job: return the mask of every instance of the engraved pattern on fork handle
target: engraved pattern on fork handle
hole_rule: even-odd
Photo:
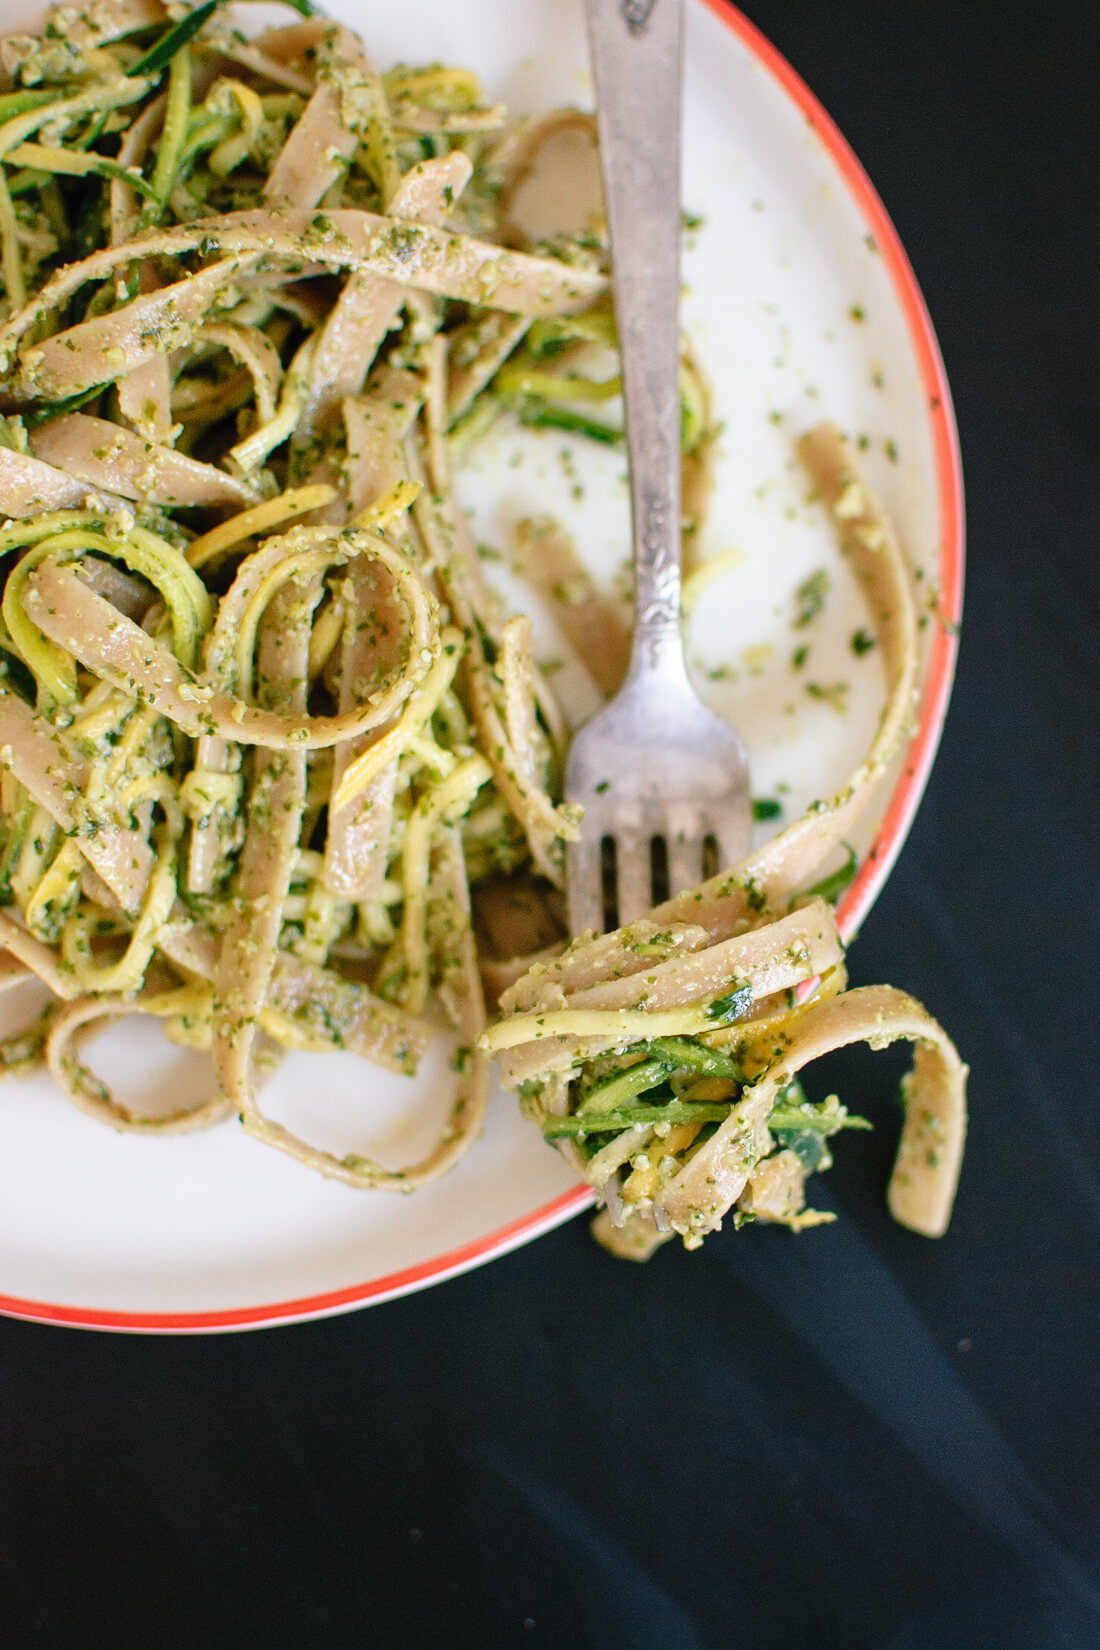
[[[673,501],[660,492],[647,491],[644,502],[642,529],[636,549],[635,570],[635,600],[633,658],[642,653],[648,669],[667,668],[683,662],[680,626],[681,598],[681,577],[678,538],[678,523],[672,520]]]

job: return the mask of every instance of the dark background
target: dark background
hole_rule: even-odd
[[[218,1339],[117,1338],[0,1321],[0,1644],[4,1649],[457,1650],[818,1650],[1096,1650],[1100,1645],[1097,1001],[1098,416],[1097,235],[1098,6],[945,0],[756,0],[749,12],[818,92],[866,164],[910,252],[939,332],[956,399],[968,485],[970,561],[961,669],[941,755],[909,844],[853,955],[853,980],[904,983],[946,1021],[972,1065],[973,1128],[956,1220],[935,1245],[892,1226],[882,1205],[893,1127],[841,1140],[827,1192],[841,1223],[803,1239],[761,1228],[711,1239],[699,1255],[664,1250],[646,1270],[615,1263],[591,1245],[583,1220],[483,1270],[416,1297],[329,1322]],[[828,1074],[852,1108],[880,1116],[892,1055],[837,1058]]]

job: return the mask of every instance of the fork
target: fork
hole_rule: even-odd
[[[751,810],[745,749],[737,731],[701,703],[687,677],[680,628],[680,427],[679,366],[680,118],[683,0],[586,0],[596,85],[599,138],[608,218],[630,465],[634,571],[634,631],[627,677],[617,696],[573,737],[566,764],[565,799],[584,808],[583,839],[566,847],[566,881],[571,932],[605,931],[634,920],[666,898],[741,858],[751,843]]]

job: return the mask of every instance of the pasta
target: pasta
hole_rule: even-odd
[[[525,1110],[602,1196],[599,1235],[617,1252],[639,1259],[675,1232],[692,1248],[733,1209],[736,1220],[763,1219],[798,1228],[829,1218],[805,1207],[805,1179],[829,1163],[826,1139],[845,1127],[865,1126],[833,1098],[816,1106],[805,1100],[798,1074],[810,1059],[857,1040],[880,1048],[899,1038],[918,1044],[914,1070],[904,1086],[905,1118],[889,1196],[896,1219],[926,1236],[942,1235],[950,1215],[965,1136],[965,1067],[942,1029],[913,998],[885,986],[847,991],[841,940],[829,905],[809,881],[841,844],[908,731],[917,675],[917,623],[907,569],[896,538],[835,427],[824,425],[803,439],[799,449],[863,586],[887,673],[888,700],[868,755],[846,786],[742,862],[697,888],[678,893],[643,921],[606,936],[582,935],[557,957],[537,959],[499,998],[504,1015],[480,1040],[500,1056],[505,1082],[517,1090]]]
[[[566,727],[532,655],[529,620],[499,611],[453,492],[452,467],[499,417],[618,443],[623,432],[599,410],[618,395],[605,243],[597,229],[530,246],[511,219],[516,192],[556,134],[592,123],[572,110],[509,130],[468,69],[398,67],[382,74],[352,32],[313,14],[246,40],[212,1],[180,16],[155,0],[94,0],[50,11],[40,31],[0,40],[0,267],[0,554],[6,565],[0,616],[0,984],[37,976],[54,998],[33,1024],[1,1045],[6,1074],[46,1067],[77,1106],[117,1129],[171,1134],[237,1114],[249,1135],[350,1186],[411,1191],[453,1166],[481,1130],[494,1054],[528,1114],[599,1192],[616,1247],[640,1255],[674,1231],[692,1246],[726,1214],[808,1225],[802,1185],[849,1116],[835,1099],[815,1108],[800,1095],[798,1071],[822,1050],[858,1038],[919,1043],[891,1204],[899,1220],[928,1233],[946,1225],[962,1145],[965,1067],[921,1006],[885,987],[845,992],[842,947],[827,900],[802,894],[847,831],[906,731],[915,687],[915,617],[902,555],[834,429],[822,427],[802,449],[867,592],[892,690],[872,751],[847,790],[744,862],[617,934],[563,940],[562,853],[582,825],[556,792]],[[446,1126],[422,1159],[397,1169],[300,1140],[263,1111],[262,1084],[285,1050],[349,1050],[385,1069],[412,1073],[434,1033],[437,1004],[456,1029],[455,1090]],[[84,1059],[96,1030],[131,1015],[154,1016],[172,1041],[211,1052],[210,1097],[195,1107],[145,1114],[118,1102]],[[625,633],[554,522],[531,520],[516,551],[606,693],[625,662]],[[682,373],[686,556],[705,507],[712,430],[705,383],[685,346]]]

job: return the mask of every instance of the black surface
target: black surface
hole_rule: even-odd
[[[906,853],[852,955],[854,981],[904,983],[948,1023],[972,1067],[973,1132],[955,1221],[939,1245],[893,1228],[881,1204],[892,1130],[841,1140],[830,1189],[842,1223],[799,1239],[758,1228],[710,1240],[698,1256],[666,1250],[644,1271],[615,1264],[592,1246],[582,1221],[480,1272],[403,1302],[328,1323],[211,1340],[135,1340],[0,1322],[0,1644],[7,1650],[201,1646],[203,1650],[475,1650],[803,1650],[1094,1650],[1100,1643],[1098,1384],[1097,807],[1100,366],[1096,312],[1097,6],[1084,4],[760,0],[750,12],[818,92],[866,163],[909,249],[937,325],[957,401],[969,494],[970,564],[961,670],[941,757]],[[852,1055],[829,1073],[853,1106],[881,1116],[891,1056]]]

